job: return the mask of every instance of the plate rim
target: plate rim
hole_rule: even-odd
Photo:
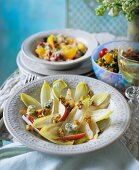
[[[91,63],[91,58],[87,58],[89,59],[85,61],[85,63],[78,66],[78,67],[68,70],[52,70],[48,68],[46,68],[46,72],[48,72],[48,74],[46,75],[46,73],[42,73],[42,71],[38,72],[33,70],[35,69],[34,68],[27,66],[27,65],[24,60],[24,56],[22,55],[22,51],[19,51],[18,55],[17,53],[17,64],[22,67],[23,67],[28,70],[39,75],[43,76],[47,76],[48,75],[50,76],[55,75],[70,74],[74,74],[76,73],[77,75],[86,74],[89,72],[92,72],[93,74],[92,61]],[[83,67],[84,64],[88,64],[87,65],[86,68]],[[34,61],[30,61],[28,62],[32,62]],[[83,72],[82,70],[83,68]],[[32,64],[33,66],[33,63]]]

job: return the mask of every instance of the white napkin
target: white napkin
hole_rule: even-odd
[[[0,169],[5,170],[138,170],[139,168],[139,162],[131,156],[131,155],[123,144],[119,141],[116,142],[102,149],[97,151],[84,154],[77,155],[71,156],[66,156],[52,155],[36,151],[32,151],[32,150],[27,148],[19,143],[16,143],[10,144],[0,149]]]

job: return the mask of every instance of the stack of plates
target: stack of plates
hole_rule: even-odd
[[[21,72],[26,75],[29,74],[36,75],[40,77],[48,75],[70,74],[83,75],[88,75],[93,74],[92,67],[92,63],[90,57],[91,56],[93,51],[97,46],[98,44],[94,36],[87,32],[79,30],[71,29],[61,29],[59,30],[52,30],[45,32],[41,32],[33,35],[27,38],[23,43],[20,51],[17,56],[17,64]],[[47,37],[52,34],[55,35],[61,34],[67,36],[72,37],[75,39],[84,43],[87,48],[87,50],[85,54],[81,57],[75,60],[73,60],[66,62],[52,62],[45,60],[43,60],[35,56],[34,52],[35,48],[39,42],[43,41],[44,37]]]
[[[24,57],[26,56],[22,54],[22,51],[20,51],[17,56],[17,60],[16,60],[18,67],[21,72],[22,73],[26,75],[30,74],[35,75],[39,76],[37,77],[42,77],[48,75],[53,75],[68,74],[85,75],[91,76],[93,73],[91,60],[89,59],[82,64],[78,66],[80,67],[73,68],[70,70],[51,70],[46,67],[48,66],[44,66],[44,65],[40,63],[36,63],[31,60],[28,59],[30,58]]]

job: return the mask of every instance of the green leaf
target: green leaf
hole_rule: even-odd
[[[62,80],[57,80],[53,82],[52,91],[53,91],[53,95],[58,99],[60,96],[62,92],[67,86],[67,84]]]
[[[101,132],[102,132],[107,128],[110,126],[110,119],[108,118],[109,119],[104,119],[98,122],[97,123],[98,126]]]
[[[41,128],[45,126],[46,126],[46,127],[51,125],[52,123],[52,116],[50,115],[51,116],[47,116],[40,118],[35,119],[33,123],[33,127],[37,128]]]
[[[24,93],[21,93],[20,96],[23,103],[28,107],[29,105],[33,105],[36,106],[36,109],[40,109],[41,107],[40,103],[35,99],[32,97]]]
[[[81,132],[86,133],[86,135],[88,138],[89,139],[93,139],[94,136],[93,132],[90,127],[88,123],[84,120],[81,125],[79,129]]]
[[[74,144],[78,145],[76,144],[81,144],[87,142],[88,140],[88,138],[86,136],[82,138],[74,141]]]
[[[100,131],[98,126],[96,122],[92,119],[91,120],[91,121],[89,125],[91,130],[93,131],[93,139],[96,139],[98,136],[99,131]]]
[[[43,85],[41,89],[40,98],[42,109],[49,100],[51,96],[51,89],[48,83],[46,82],[48,81],[44,81]]]
[[[92,97],[90,100],[95,106],[99,106],[100,105],[106,100],[110,98],[110,95],[108,93],[104,92],[99,92],[101,93],[98,93],[93,96]]]
[[[63,141],[55,140],[59,138],[58,133],[58,131],[60,127],[60,126],[56,124],[49,127],[50,128],[46,127],[43,127],[40,131],[40,135],[41,135],[48,140],[56,144],[67,145],[71,145],[75,142],[73,141]]]
[[[89,96],[88,95],[88,88],[85,82],[81,82],[76,86],[75,93],[75,97],[74,97],[76,101],[81,99],[82,98]]]
[[[58,113],[59,101],[56,97],[53,97],[53,101],[52,110],[51,114],[53,115],[57,113]]]
[[[86,133],[86,135],[88,138],[89,139],[96,139],[98,137],[99,129],[95,121],[94,122],[92,118],[91,120],[88,124],[88,122],[86,122],[85,118],[84,121],[82,123],[80,128],[79,129],[80,131]]]
[[[71,100],[73,100],[72,91],[69,87],[66,94],[66,99]]]
[[[95,122],[96,122],[100,121],[104,119],[108,119],[112,113],[112,111],[108,109],[100,109],[98,110],[92,111],[91,116]]]

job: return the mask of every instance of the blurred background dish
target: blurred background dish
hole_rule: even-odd
[[[103,81],[107,83],[120,90],[124,90],[128,85],[127,81],[123,78],[122,74],[114,72],[108,70],[103,66],[99,66],[98,62],[97,64],[97,59],[98,61],[100,51],[106,48],[109,51],[116,49],[124,49],[124,44],[126,41],[121,40],[119,41],[111,41],[103,44],[96,48],[93,53],[91,58],[94,72],[96,76],[98,79]],[[130,44],[129,42],[129,46],[130,48]],[[118,61],[116,61],[117,63],[118,65]],[[135,48],[137,47],[135,46],[134,46]]]
[[[48,69],[57,70],[66,70],[77,67],[91,57],[91,55],[93,51],[97,46],[98,43],[97,42],[93,35],[87,32],[75,29],[59,29],[57,30],[52,30],[44,32],[39,32],[41,33],[34,34],[26,39],[23,43],[21,48],[22,54],[25,58],[35,63],[42,64],[48,68]],[[62,35],[71,37],[76,40],[81,42],[84,43],[87,48],[87,50],[84,55],[77,59],[68,61],[56,62],[56,61],[54,62],[38,58],[35,53],[35,49],[36,49],[38,42],[42,41],[44,38],[50,36],[51,34],[55,35],[62,34]]]
[[[19,69],[22,73],[26,75],[27,74],[31,74],[35,75],[34,74],[38,76],[39,77],[45,76],[48,75],[54,75],[65,74],[69,74],[86,75],[91,75],[89,76],[93,75],[92,68],[92,66],[91,59],[89,59],[82,64],[77,67],[70,70],[53,70],[46,68],[48,67],[43,65],[43,64],[32,62],[34,61],[26,60],[22,54],[22,52],[20,51],[17,56],[17,60],[16,61]]]
[[[10,1],[8,0],[3,1],[0,1],[0,20],[1,30],[0,34],[1,40],[0,52],[1,50],[0,71],[0,84],[17,68],[16,61],[16,56],[20,49],[22,43],[24,39],[33,34],[37,32],[50,30],[53,29],[71,28],[84,30],[91,33],[108,32],[116,36],[126,36],[127,28],[127,23],[123,16],[121,15],[117,17],[113,18],[106,15],[102,17],[96,16],[94,11],[98,3],[94,1],[90,0],[69,0],[63,1],[59,0],[51,1],[50,0],[46,1],[39,1],[25,0],[21,0],[18,3],[17,0]],[[107,36],[100,35],[101,39],[103,43]],[[38,10],[38,6],[40,9],[42,10]]]
[[[34,75],[38,77],[42,77],[45,76],[32,71],[24,66],[21,61],[20,59],[20,55],[19,54],[21,53],[18,53],[16,60],[17,65],[19,70],[22,74],[26,76],[29,75]]]

